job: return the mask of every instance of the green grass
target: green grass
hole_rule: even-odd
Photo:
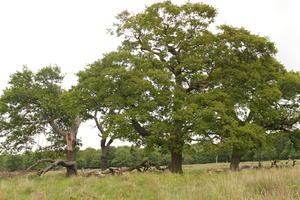
[[[231,172],[215,174],[209,175],[206,170],[212,167],[225,167],[225,164],[205,164],[203,165],[190,165],[184,166],[185,175],[181,175],[166,173],[137,173],[125,174],[121,176],[110,176],[102,178],[94,177],[79,177],[65,178],[62,173],[52,172],[40,178],[35,176],[20,177],[0,180],[0,200],[20,200],[24,199],[43,200],[76,200],[101,199],[106,200],[110,199],[137,200],[145,199],[154,200],[185,200],[248,200],[254,200],[258,199],[265,200],[295,200],[300,199],[300,167],[275,169],[247,170],[235,173]]]

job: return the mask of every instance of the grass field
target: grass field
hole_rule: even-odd
[[[101,199],[106,200],[110,199],[115,200],[120,199],[127,200],[140,200],[144,199],[155,200],[245,200],[296,200],[300,199],[300,165],[292,168],[268,169],[261,169],[257,170],[253,169],[244,170],[240,172],[227,172],[216,174],[210,174],[205,171],[210,168],[229,166],[224,164],[204,164],[202,165],[190,165],[184,166],[184,175],[154,172],[125,174],[121,176],[110,176],[102,178],[96,177],[79,177],[65,178],[63,173],[53,172],[49,173],[43,177],[29,176],[19,177],[7,179],[0,179],[0,200],[20,200],[24,199],[43,200],[76,200]]]

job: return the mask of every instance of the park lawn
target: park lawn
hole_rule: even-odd
[[[300,199],[300,166],[276,169],[261,169],[257,170],[253,169],[244,170],[239,172],[225,172],[217,174],[211,174],[207,173],[207,169],[214,167],[224,167],[229,165],[223,163],[216,164],[188,165],[184,166],[184,175],[173,174],[165,172],[153,172],[124,174],[120,176],[110,176],[101,178],[97,177],[80,177],[65,178],[62,172],[51,172],[42,177],[30,176],[26,176],[0,180],[0,200],[20,200],[24,199],[43,200],[90,200],[94,199],[113,200],[140,200],[144,199],[155,200],[221,200],[254,200],[258,199],[265,200],[295,200]]]

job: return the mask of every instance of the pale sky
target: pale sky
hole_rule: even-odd
[[[66,75],[65,88],[77,83],[75,73],[83,69],[88,64],[100,58],[102,54],[116,49],[120,42],[115,36],[110,36],[106,30],[111,28],[117,14],[126,9],[132,12],[142,11],[146,6],[159,1],[153,0],[111,0],[107,1],[95,0],[0,0],[0,89],[5,89],[10,74],[22,69],[22,65],[27,65],[31,70],[36,70],[44,66],[57,64]],[[275,42],[278,49],[277,59],[290,70],[300,71],[300,25],[300,0],[206,0],[198,1],[192,0],[189,2],[201,2],[209,4],[217,8],[218,14],[216,21],[216,25],[225,24],[246,28],[255,34],[268,37],[271,41]],[[94,123],[86,123],[79,129],[79,136],[83,143],[83,148],[90,147],[99,148],[99,140],[96,129],[92,129]],[[183,0],[174,0],[173,3],[180,4],[187,2]],[[112,144],[117,145],[125,144],[119,141]]]

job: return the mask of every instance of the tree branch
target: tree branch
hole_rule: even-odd
[[[52,159],[43,159],[41,160],[40,160],[35,163],[27,168],[26,171],[29,171],[33,169],[31,168],[33,168],[40,164],[40,163],[49,162],[53,163],[55,161]]]
[[[160,61],[165,62],[167,61],[162,57],[163,56],[159,53],[161,52],[157,52],[150,48],[145,47],[145,46],[142,41],[140,37],[141,37],[141,33],[138,33],[138,36],[135,36],[135,37],[140,45],[141,46],[140,48],[141,50],[145,50],[150,52],[154,54],[159,57]]]
[[[189,92],[193,90],[205,89],[206,88],[209,86],[209,81],[207,80],[199,80],[199,81],[191,83],[189,87],[189,88],[186,89],[186,92]]]
[[[106,137],[103,137],[101,140],[101,147],[106,147]]]
[[[77,164],[76,163],[75,161],[69,161],[59,160],[55,160],[52,164],[40,170],[40,171],[36,174],[40,176],[46,173],[56,166],[60,166],[58,165],[68,168],[73,167]]]
[[[49,122],[50,125],[54,131],[55,132],[60,135],[64,137],[68,134],[67,133],[59,128],[56,124],[55,125],[54,119],[50,119]]]
[[[104,132],[102,125],[100,123],[97,118],[97,112],[96,110],[94,116],[94,120],[96,124],[96,125],[102,136],[103,136]]]
[[[74,134],[77,134],[79,127],[82,121],[80,117],[78,116],[77,115],[75,119],[74,119],[70,128],[70,132]]]
[[[170,46],[167,45],[168,52],[172,54],[174,56],[178,55],[179,53],[179,51],[176,51],[176,49],[174,47]]]
[[[152,134],[151,132],[147,130],[139,124],[139,122],[135,120],[131,120],[132,124],[134,128],[142,137],[146,137],[152,135]]]
[[[106,145],[106,146],[110,146],[114,140],[111,138],[107,144]]]
[[[38,171],[37,175],[40,176],[46,173],[56,166],[60,166],[59,165],[67,168],[71,168],[75,166],[76,164],[76,162],[74,161],[55,160],[49,159],[44,159],[40,160],[35,163],[26,169],[26,171],[28,171],[32,169],[34,167],[40,164],[41,163],[48,162],[52,163],[52,164]]]

